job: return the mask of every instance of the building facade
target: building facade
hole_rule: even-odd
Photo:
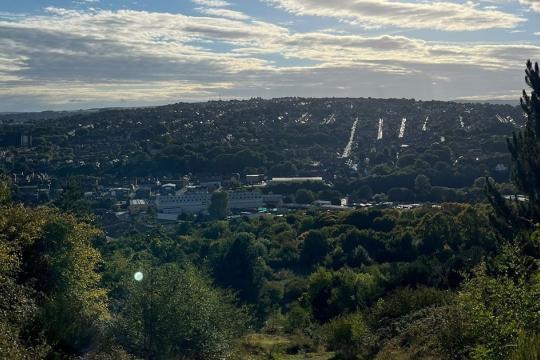
[[[158,213],[167,214],[179,214],[186,213],[190,214],[203,213],[207,212],[211,202],[211,194],[205,190],[194,190],[181,192],[176,195],[156,196],[156,205]],[[277,194],[264,195],[256,191],[233,191],[228,192],[229,202],[229,210],[244,210],[257,209],[267,205],[277,206],[282,204],[282,196]]]

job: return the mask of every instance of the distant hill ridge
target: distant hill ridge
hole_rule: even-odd
[[[67,117],[75,115],[93,113],[102,111],[117,110],[127,110],[164,107],[176,105],[174,104],[167,104],[167,105],[127,107],[112,107],[94,108],[74,110],[50,110],[31,112],[24,111],[16,112],[0,112],[0,121],[4,120],[22,121],[48,119],[54,119],[63,117]],[[519,100],[478,100],[458,99],[449,101],[439,100],[423,100],[419,102],[430,102],[434,101],[438,102],[457,103],[470,103],[518,106]],[[268,101],[278,101],[284,99],[303,99],[307,100],[342,99],[357,99],[362,100],[367,99],[391,101],[403,99],[389,98],[385,99],[381,98],[314,98],[292,97],[279,98],[265,99]],[[191,102],[187,103],[181,102],[175,104],[205,104],[217,102],[239,102],[250,101],[254,99],[235,99],[231,100],[212,100],[197,102]]]

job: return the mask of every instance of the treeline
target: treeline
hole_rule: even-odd
[[[86,222],[53,209],[29,209],[16,205],[4,205],[0,210],[0,357],[7,359],[45,359],[68,358],[101,359],[157,358],[166,359],[184,357],[195,359],[218,359],[231,358],[235,353],[236,340],[247,328],[249,316],[246,310],[236,306],[235,299],[228,291],[217,289],[207,275],[187,263],[167,263],[153,264],[151,258],[139,251],[135,257],[123,257],[117,252],[112,259],[103,258],[95,242],[102,238],[100,231]],[[144,277],[139,283],[133,277],[136,272],[142,272]]]
[[[499,299],[500,293],[495,293],[489,310],[496,311],[507,302],[517,301],[524,306],[516,314],[504,314],[515,320],[535,309],[534,299],[538,292],[513,294],[514,286],[502,289],[486,273],[486,263],[497,269],[503,261],[496,256],[502,248],[488,218],[493,215],[489,207],[447,204],[440,209],[426,208],[409,211],[356,211],[339,214],[319,212],[297,213],[279,218],[240,219],[230,222],[180,223],[173,233],[155,233],[150,237],[129,237],[108,245],[105,255],[124,251],[133,256],[137,249],[143,249],[160,261],[189,262],[208,269],[219,286],[234,291],[242,302],[252,310],[255,328],[265,332],[295,337],[296,342],[289,351],[315,352],[324,347],[347,359],[385,357],[392,354],[416,352],[423,357],[446,358],[449,351],[460,358],[469,358],[484,341],[484,329],[476,323],[484,320],[485,313],[476,313],[473,309],[483,301],[480,291],[504,291],[506,299]],[[500,344],[487,344],[490,351],[502,351],[501,360],[512,351],[506,349],[523,329],[517,323],[497,335],[507,339]],[[404,338],[413,336],[404,346]],[[513,252],[504,256],[518,256]]]
[[[344,359],[405,357],[414,354],[420,358],[506,358],[516,351],[515,344],[526,339],[537,327],[540,319],[537,301],[540,289],[532,260],[537,248],[538,231],[531,235],[527,254],[518,246],[501,238],[490,221],[496,214],[489,205],[444,204],[439,208],[428,207],[412,210],[360,210],[338,213],[316,211],[298,212],[281,217],[240,218],[230,221],[185,221],[170,229],[162,228],[146,234],[134,234],[111,242],[86,220],[51,209],[27,209],[17,205],[4,205],[0,211],[2,300],[0,346],[13,358],[30,359],[60,356],[94,358],[174,358],[180,356],[196,359],[220,359],[246,356],[239,340],[248,330],[294,338],[287,353],[334,351],[336,358]],[[133,276],[140,271],[142,279]]]

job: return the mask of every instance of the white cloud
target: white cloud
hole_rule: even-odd
[[[267,60],[230,53],[217,53],[204,47],[205,43],[221,42],[246,46],[257,46],[268,37],[279,37],[288,30],[263,22],[245,22],[221,18],[199,17],[123,10],[118,12],[100,10],[82,11],[49,8],[49,16],[28,16],[15,21],[0,21],[0,54],[4,54],[0,59],[0,98],[6,99],[10,93],[8,104],[18,104],[13,97],[39,97],[43,102],[57,104],[74,97],[90,101],[113,101],[123,98],[133,101],[142,100],[146,83],[148,90],[146,101],[171,101],[170,94],[186,99],[206,98],[220,89],[230,88],[233,74],[245,71],[264,71],[271,68]]]
[[[537,12],[540,12],[540,0],[519,0],[520,3],[529,6],[533,11]]]
[[[251,18],[247,15],[241,12],[227,9],[217,8],[197,8],[196,10],[203,14],[213,16],[221,17],[230,19],[241,20],[247,20]]]
[[[290,59],[315,61],[320,66],[338,66],[349,65],[359,62],[371,62],[385,60],[398,60],[402,62],[462,64],[476,64],[496,68],[514,67],[518,59],[540,56],[539,47],[531,44],[498,44],[430,42],[396,35],[368,36],[324,32],[292,33],[289,29],[266,22],[252,21],[241,16],[236,19],[228,19],[229,13],[213,12],[216,17],[192,17],[179,14],[155,13],[125,10],[117,11],[94,10],[85,12],[49,7],[50,16],[35,16],[16,21],[0,21],[0,53],[17,55],[21,73],[57,76],[61,71],[66,76],[84,76],[84,72],[79,71],[81,66],[86,66],[89,73],[99,70],[103,78],[129,76],[129,65],[149,61],[159,65],[148,74],[155,77],[163,67],[169,69],[182,64],[187,68],[188,63],[200,68],[205,72],[211,68],[217,71],[231,73],[247,70],[278,70],[282,67],[264,60],[265,54],[278,54]],[[233,50],[226,52],[212,51],[212,43],[227,43]],[[109,62],[112,68],[118,66],[123,62],[127,65],[121,71],[113,70],[109,73],[101,65]],[[62,64],[56,70],[53,64]],[[41,65],[50,67],[38,70]]]
[[[198,5],[210,7],[225,7],[230,5],[231,4],[226,1],[220,0],[190,0],[194,3]]]
[[[48,103],[55,105],[89,101],[113,101],[117,102],[128,101],[134,103],[145,101],[152,97],[160,101],[173,101],[181,97],[190,100],[197,100],[203,97],[211,96],[215,90],[224,90],[232,87],[233,83],[194,83],[186,81],[176,81],[158,82],[148,81],[146,82],[128,82],[120,84],[112,84],[104,82],[89,83],[77,82],[50,82],[42,84],[23,84],[13,89],[0,88],[0,96],[34,96],[46,99]]]
[[[468,31],[498,28],[513,28],[525,20],[517,15],[496,10],[488,9],[479,9],[472,3],[457,3],[442,1],[416,2],[407,2],[392,0],[347,0],[339,1],[317,0],[267,0],[265,1],[294,14],[329,17],[333,17],[362,25],[368,27],[392,27],[422,29],[433,29],[447,31]]]
[[[524,58],[540,58],[540,46],[527,43],[504,44],[435,42],[394,35],[369,36],[343,33],[338,31],[294,32],[286,27],[247,18],[232,19],[223,13],[214,13],[212,17],[124,10],[116,11],[98,10],[76,11],[50,7],[47,15],[22,17],[0,23],[0,107],[12,110],[31,104],[42,108],[49,104],[59,107],[77,107],[126,104],[136,105],[164,103],[180,100],[204,100],[221,94],[225,97],[278,96],[402,96],[414,93],[414,97],[453,98],[460,96],[474,96],[477,92],[520,85]],[[487,82],[488,73],[495,80]],[[433,90],[433,82],[437,82],[437,90]]]
[[[454,100],[473,101],[491,101],[495,100],[506,101],[517,101],[521,94],[522,89],[516,89],[508,91],[495,91],[487,92],[481,95],[475,95],[463,97],[458,97]]]

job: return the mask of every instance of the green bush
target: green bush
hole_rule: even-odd
[[[540,360],[540,333],[534,333],[530,334],[523,332],[521,332],[518,338],[516,350],[512,353],[512,360]]]
[[[182,269],[172,263],[156,268],[151,268],[145,271],[143,280],[139,282],[132,281],[129,286],[126,301],[122,304],[118,326],[120,337],[126,348],[136,355],[158,359],[166,359],[186,357],[193,359],[207,360],[218,359],[232,359],[236,352],[236,340],[245,332],[248,318],[244,311],[235,307],[231,296],[213,287],[209,280],[191,266]]]
[[[341,316],[333,320],[321,328],[321,336],[328,349],[336,353],[335,359],[350,360],[362,359],[368,356],[371,352],[373,337],[363,317],[360,313],[354,313]]]

